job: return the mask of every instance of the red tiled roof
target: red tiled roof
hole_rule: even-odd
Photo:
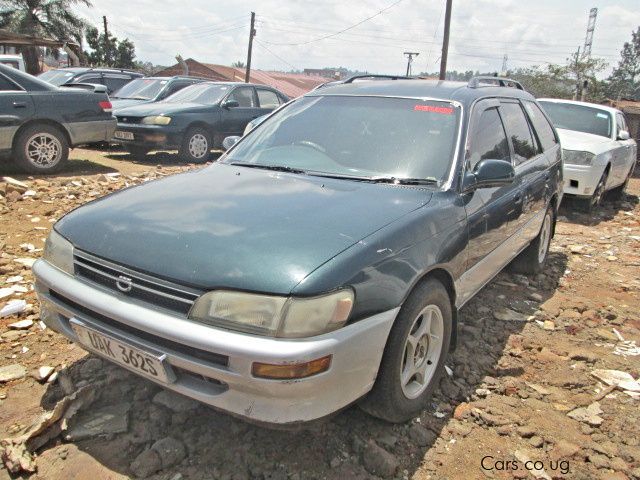
[[[250,82],[253,83],[267,85],[274,87],[289,97],[294,98],[303,95],[319,85],[326,82],[327,79],[317,76],[313,76],[301,74],[295,74],[279,72],[271,72],[259,70],[252,70],[250,76]],[[216,64],[202,63],[190,58],[185,61],[193,71],[194,75],[202,76],[206,73],[201,70],[205,69],[211,72],[211,78],[218,80],[222,77],[229,81],[243,82],[245,77],[245,70],[241,68],[230,67]],[[163,73],[175,75],[176,70],[181,71],[180,66],[177,64],[157,73],[161,76]]]

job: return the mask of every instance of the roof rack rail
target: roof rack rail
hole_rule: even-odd
[[[352,76],[344,81],[345,84],[352,83],[356,80],[369,78],[372,79],[378,79],[399,80],[411,80],[416,79],[416,77],[402,76],[395,75],[373,74],[360,74]]]
[[[489,76],[477,76],[470,79],[468,83],[468,88],[480,88],[484,86],[493,86],[491,85],[485,85],[487,84],[496,83],[501,87],[514,87],[520,90],[525,90],[521,83],[515,80],[503,77]]]

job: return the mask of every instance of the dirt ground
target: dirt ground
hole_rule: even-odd
[[[40,324],[29,262],[40,255],[50,226],[67,211],[111,191],[197,166],[183,166],[173,154],[155,154],[136,162],[123,153],[77,149],[62,174],[34,179],[0,166],[0,173],[27,183],[27,189],[0,182],[0,293],[0,309],[12,300],[26,299],[27,307],[21,314],[0,318],[0,372],[9,365],[19,378],[0,383],[0,438],[6,464],[19,471],[17,464],[37,472],[10,473],[0,468],[0,478],[56,479],[93,479],[150,478],[158,480],[259,479],[277,480],[394,478],[423,480],[432,479],[536,478],[541,479],[640,479],[640,399],[632,380],[640,377],[640,203],[640,179],[633,178],[623,201],[610,200],[594,214],[578,213],[575,202],[564,202],[546,271],[534,278],[503,272],[462,309],[459,345],[448,361],[448,372],[428,409],[407,425],[393,425],[371,418],[354,406],[307,431],[274,431],[255,426],[162,391],[159,387],[88,354]],[[46,413],[71,398],[65,422],[56,424],[25,452],[16,440]],[[595,376],[602,370],[622,370],[634,378],[626,384],[610,386]],[[17,460],[7,453],[13,445],[22,457]]]

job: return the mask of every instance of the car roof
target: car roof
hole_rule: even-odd
[[[538,101],[545,102],[559,103],[575,105],[584,106],[602,110],[614,114],[618,113],[622,113],[620,110],[615,108],[604,105],[586,102],[572,100],[549,98],[539,98]]]
[[[468,105],[480,98],[497,96],[519,98],[530,100],[535,100],[531,94],[519,88],[484,84],[473,86],[472,82],[443,81],[433,80],[411,79],[413,80],[384,80],[362,81],[334,85],[309,92],[306,96],[319,96],[338,95],[396,97],[425,98],[459,102]]]
[[[133,70],[125,69],[121,69],[105,67],[62,67],[51,69],[56,70],[68,71],[76,73],[83,73],[91,71],[103,72],[116,73],[122,73],[133,74],[143,76],[144,74],[137,72]]]

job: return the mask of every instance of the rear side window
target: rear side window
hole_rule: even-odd
[[[234,90],[231,94],[229,98],[230,100],[234,100],[238,102],[240,107],[255,107],[254,94],[252,87],[239,87]]]
[[[498,159],[510,161],[510,153],[506,133],[500,116],[497,107],[487,109],[481,114],[471,140],[468,158],[469,166],[469,170],[473,170],[478,162],[485,159]]]
[[[516,103],[502,103],[500,107],[506,129],[511,139],[514,151],[514,164],[519,165],[538,154],[536,144],[532,136],[532,133],[524,113],[520,105]]]
[[[109,93],[112,93],[118,90],[131,81],[130,77],[123,76],[109,75],[104,75],[104,83],[107,87]]]
[[[544,150],[547,150],[555,146],[558,142],[551,126],[539,107],[533,102],[529,101],[525,101],[524,104],[527,112]]]
[[[257,89],[257,91],[259,102],[261,108],[277,108],[280,104],[278,96],[275,92],[269,90]]]
[[[0,75],[0,91],[19,91],[20,89],[19,87],[12,82],[5,78],[4,76]]]
[[[98,75],[88,75],[86,76],[82,76],[75,80],[74,79],[74,83],[86,83],[99,84],[103,84],[102,79],[102,77]]]

